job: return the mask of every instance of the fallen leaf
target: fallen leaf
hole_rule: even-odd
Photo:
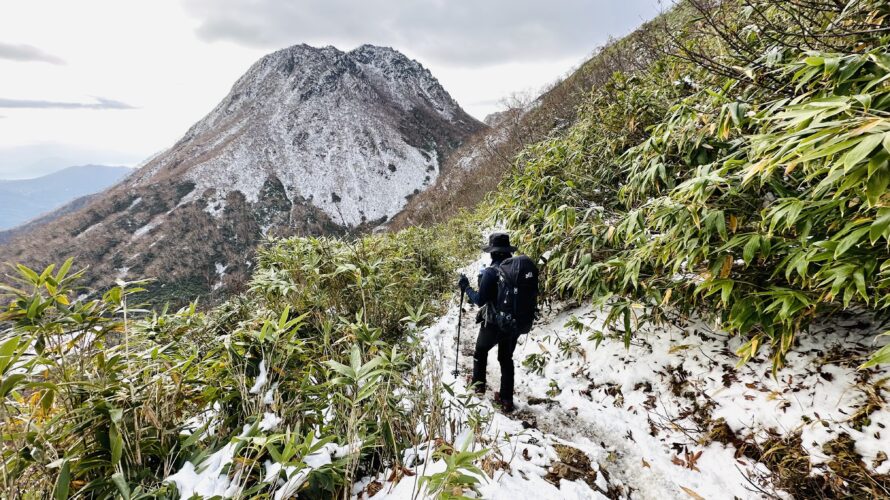
[[[647,468],[651,468],[650,464],[644,459],[640,459],[642,460],[642,466]]]
[[[671,354],[684,350],[691,348],[692,346],[688,344],[682,344],[680,345],[673,346],[669,349],[668,353]]]
[[[681,489],[691,497],[697,500],[704,500],[706,499],[693,490],[690,489],[683,486],[680,486]]]

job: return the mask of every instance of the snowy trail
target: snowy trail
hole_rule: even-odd
[[[560,405],[543,410],[528,409],[526,413],[538,417],[536,421],[538,429],[557,436],[569,442],[586,442],[604,449],[607,453],[606,460],[598,461],[600,467],[608,473],[609,482],[614,485],[623,485],[626,492],[634,492],[645,498],[683,497],[683,493],[665,473],[658,469],[642,465],[645,459],[626,437],[616,433],[614,429],[608,429],[601,423],[581,420]],[[526,412],[520,410],[514,418],[524,418]],[[530,395],[520,392],[519,395],[527,397]]]
[[[622,341],[607,339],[598,346],[591,332],[604,330],[605,312],[586,305],[562,306],[547,314],[519,344],[513,356],[516,369],[515,412],[507,416],[493,410],[490,402],[501,378],[496,347],[490,351],[487,366],[488,391],[480,400],[495,417],[481,439],[488,443],[509,442],[518,450],[503,456],[508,471],[485,478],[482,498],[517,500],[529,498],[620,499],[792,498],[776,487],[772,473],[765,465],[739,452],[733,443],[743,440],[761,445],[771,438],[795,438],[811,462],[811,474],[828,474],[830,459],[823,446],[845,435],[852,438],[863,465],[878,474],[890,473],[890,460],[886,460],[886,428],[890,427],[890,400],[876,405],[874,399],[890,376],[890,367],[858,371],[858,364],[888,339],[875,339],[874,327],[857,315],[839,315],[801,335],[778,377],[773,378],[770,361],[763,356],[736,370],[736,350],[744,341],[691,318],[643,330],[626,349]],[[442,381],[458,393],[466,393],[476,338],[475,307],[464,305],[459,350],[460,377],[453,379],[459,302],[455,296],[445,313],[422,334],[430,359],[441,365]],[[561,444],[585,455],[596,484],[560,475],[566,460],[558,454]],[[372,498],[391,500],[422,498],[411,493],[416,478],[399,483],[385,482],[384,491]],[[487,261],[485,255],[462,270],[469,275]],[[522,365],[533,354],[539,362],[535,368]],[[441,470],[441,463],[430,465],[431,470]]]
[[[517,408],[511,415],[499,415],[520,428],[532,428],[585,452],[607,479],[611,497],[645,499],[723,498],[765,498],[747,483],[742,470],[764,476],[767,470],[743,458],[736,460],[733,449],[716,444],[709,447],[708,464],[696,464],[695,469],[678,466],[671,445],[688,439],[679,432],[665,432],[657,437],[650,435],[650,414],[643,407],[644,393],[633,393],[627,388],[626,405],[605,394],[595,394],[586,387],[606,383],[605,378],[584,371],[589,367],[619,363],[613,349],[590,349],[583,359],[551,360],[545,372],[539,375],[521,365],[526,356],[547,350],[552,337],[567,338],[565,323],[575,314],[588,323],[595,323],[602,316],[587,306],[555,310],[535,326],[530,334],[522,338],[513,355],[516,372],[515,401]],[[427,341],[443,364],[443,373],[449,373],[454,367],[458,306],[456,298],[438,324],[428,331]],[[464,304],[459,351],[460,385],[468,385],[478,327],[475,323],[476,307]],[[496,347],[490,351],[487,366],[488,391],[482,399],[488,406],[501,379]],[[467,275],[482,266],[488,257],[484,256],[464,269]],[[562,390],[560,394],[550,398],[546,393],[555,379]],[[644,364],[637,375],[645,378],[659,367]],[[600,494],[591,490],[583,498],[604,498]],[[528,404],[529,398],[544,399],[546,403]]]
[[[601,469],[606,472],[610,485],[622,487],[623,492],[637,498],[679,498],[688,497],[665,473],[653,467],[620,429],[607,423],[580,419],[576,413],[556,402],[533,405],[524,404],[531,398],[539,398],[544,395],[529,392],[528,378],[536,376],[525,372],[520,365],[526,343],[534,341],[534,332],[521,341],[514,354],[514,363],[517,367],[514,399],[518,409],[505,417],[521,422],[576,445],[586,444],[585,449],[602,450],[600,456],[593,456]],[[472,373],[473,354],[478,327],[474,323],[475,312],[465,305],[462,319],[464,332],[461,336],[460,347],[461,356],[460,361],[461,373]],[[497,347],[490,351],[486,378],[490,387],[496,387],[500,379],[500,368],[496,359]],[[493,394],[490,388],[483,399],[490,401]]]

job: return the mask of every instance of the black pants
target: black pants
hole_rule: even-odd
[[[514,374],[514,369],[512,356],[517,344],[518,335],[505,334],[496,328],[488,328],[482,325],[478,335],[475,349],[472,382],[485,389],[486,383],[486,373],[488,352],[496,345],[498,346],[497,358],[501,368],[500,396],[503,401],[512,402],[513,398]]]

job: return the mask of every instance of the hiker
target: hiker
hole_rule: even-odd
[[[514,366],[512,356],[520,336],[530,331],[536,310],[538,271],[531,259],[525,256],[512,257],[517,248],[510,244],[509,234],[503,233],[494,233],[489,236],[489,244],[481,250],[491,254],[491,265],[483,269],[478,276],[478,292],[471,287],[468,278],[462,274],[458,282],[461,292],[466,294],[470,302],[481,308],[476,318],[480,328],[475,347],[472,380],[476,394],[483,395],[486,390],[486,370],[488,353],[496,344],[498,348],[497,358],[501,369],[500,391],[494,392],[494,401],[505,412],[513,411]]]

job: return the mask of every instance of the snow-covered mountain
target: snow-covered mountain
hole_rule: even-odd
[[[366,45],[345,53],[333,47],[318,48],[298,44],[260,58],[234,85],[229,94],[170,149],[152,158],[124,182],[81,209],[13,239],[0,252],[2,258],[41,265],[75,255],[80,264],[89,264],[100,281],[139,276],[159,277],[159,286],[172,286],[171,293],[188,292],[194,294],[236,281],[250,268],[250,252],[264,235],[321,234],[368,230],[397,214],[412,196],[434,183],[447,156],[484,125],[465,113],[426,68],[393,49]]]

